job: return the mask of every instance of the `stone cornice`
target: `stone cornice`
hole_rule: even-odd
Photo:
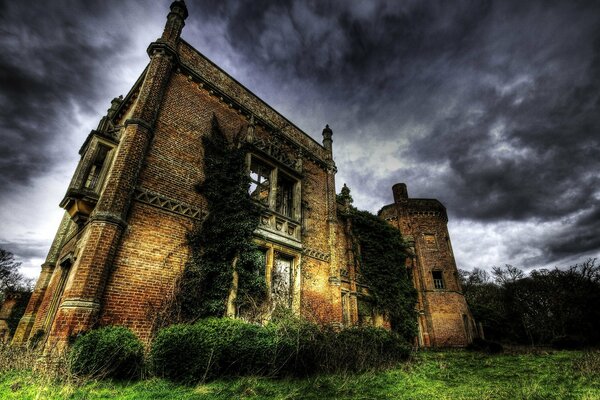
[[[120,216],[113,213],[100,211],[98,212],[93,212],[89,219],[89,223],[100,222],[108,223],[116,225],[124,229],[127,227],[127,223]]]
[[[59,308],[64,309],[69,308],[78,309],[89,310],[93,312],[100,310],[100,304],[94,300],[75,298],[66,298],[61,304]]]
[[[141,187],[137,187],[134,192],[134,199],[140,202],[157,207],[163,210],[195,219],[201,219],[207,214],[203,210],[188,204],[149,190]]]
[[[158,41],[153,42],[149,45],[147,49],[147,53],[150,57],[159,56],[166,56],[171,58],[176,64],[180,64],[179,54],[177,52],[172,46],[165,42],[160,39],[156,40]]]
[[[136,118],[129,118],[131,119],[127,119],[124,123],[125,128],[129,125],[137,125],[142,127],[148,131],[146,132],[152,132],[152,124],[142,119]]]

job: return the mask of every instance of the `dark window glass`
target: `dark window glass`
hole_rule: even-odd
[[[435,289],[444,289],[444,284],[442,271],[432,271],[433,280]]]
[[[288,217],[293,218],[293,196],[294,182],[284,176],[279,176],[277,184],[276,207],[276,211]]]

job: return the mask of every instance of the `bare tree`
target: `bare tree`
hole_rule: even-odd
[[[517,281],[525,277],[524,272],[520,269],[511,265],[507,264],[503,267],[492,267],[492,274],[497,284],[503,285],[504,284]]]

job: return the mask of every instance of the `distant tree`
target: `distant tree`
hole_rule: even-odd
[[[565,269],[542,269],[532,270],[528,275],[518,268],[509,265],[492,268],[493,282],[487,272],[477,268],[471,272],[459,271],[464,293],[475,319],[483,324],[487,339],[535,345],[552,343],[558,338],[575,338],[580,342],[592,345],[600,343],[600,268],[595,259],[590,259],[585,262]]]
[[[30,286],[30,282],[19,273],[18,269],[22,263],[16,261],[13,254],[10,252],[0,248],[0,304],[4,300],[4,296],[7,290],[20,291],[29,290]]]
[[[492,274],[496,282],[501,285],[511,282],[515,282],[524,277],[525,275],[523,271],[511,265],[507,264],[503,267],[492,267]]]
[[[486,337],[491,340],[500,341],[505,341],[507,322],[505,318],[504,307],[502,300],[502,287],[492,280],[489,273],[482,269],[476,268],[472,271],[459,270],[459,275],[463,292],[470,307],[471,312],[476,321],[482,323]]]

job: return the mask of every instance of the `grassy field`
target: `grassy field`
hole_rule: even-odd
[[[8,371],[0,374],[0,399],[240,399],[482,399],[600,399],[600,352],[531,352],[488,355],[463,351],[421,351],[409,362],[389,371],[356,375],[333,375],[302,379],[242,378],[216,381],[195,386],[180,386],[161,379],[149,379],[130,383],[103,381],[94,381],[78,384],[53,381],[25,369]]]

